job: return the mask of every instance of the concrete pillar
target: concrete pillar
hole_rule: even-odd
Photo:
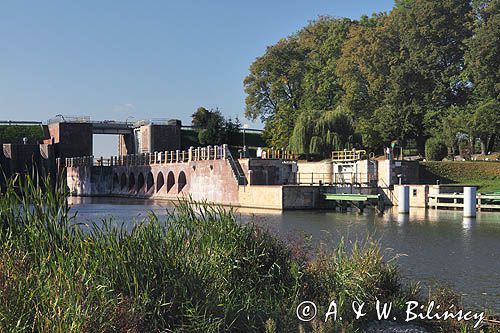
[[[410,187],[406,185],[399,187],[398,208],[398,213],[403,214],[408,214],[409,212],[409,201],[410,195],[409,197],[410,190],[409,192]]]
[[[223,150],[222,155],[223,159],[226,159],[227,157],[227,144],[223,144]]]
[[[179,163],[179,156],[180,158],[179,153],[180,153],[179,150],[176,150],[176,163]]]
[[[189,147],[188,152],[188,161],[192,161],[193,159],[193,147],[191,147],[193,146]]]
[[[476,187],[464,187],[464,200],[463,198],[464,203],[463,216],[466,217],[475,217],[476,215]]]
[[[387,160],[386,165],[387,163],[386,176],[387,182],[387,186],[390,186],[392,183],[392,170],[391,165],[392,167],[392,162],[391,160]]]
[[[212,155],[211,151],[212,149],[212,148],[211,146],[207,146],[207,158],[205,159],[210,160]]]
[[[218,147],[216,144],[213,149],[213,159],[215,160],[217,159],[218,151]]]

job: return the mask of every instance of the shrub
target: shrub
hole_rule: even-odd
[[[369,316],[355,322],[347,310],[340,313],[347,320],[325,323],[319,317],[310,323],[300,323],[295,314],[296,306],[303,300],[312,300],[325,312],[330,300],[335,299],[345,308],[353,300],[367,300],[367,308],[373,309],[375,300],[392,301],[396,312],[401,312],[404,300],[416,299],[417,289],[409,290],[402,286],[396,265],[384,261],[378,245],[368,242],[363,246],[356,245],[348,252],[342,242],[333,253],[319,253],[315,260],[307,261],[305,255],[252,224],[237,223],[234,213],[219,207],[183,201],[162,222],[153,214],[129,231],[108,221],[90,226],[75,223],[68,203],[65,183],[46,180],[39,187],[31,177],[10,179],[0,195],[0,332],[34,331],[39,332],[266,332],[325,331],[358,332]]]
[[[430,161],[440,161],[445,158],[448,154],[448,149],[446,145],[441,141],[435,138],[431,138],[426,141],[425,147],[425,151],[426,159]]]

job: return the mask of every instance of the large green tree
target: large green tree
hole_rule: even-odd
[[[245,78],[244,83],[246,94],[246,116],[253,119],[260,118],[265,124],[265,135],[271,145],[282,147],[287,147],[299,115],[306,110],[330,110],[336,107],[343,93],[339,80],[335,73],[336,61],[340,55],[343,44],[346,39],[351,21],[347,19],[336,19],[329,17],[320,17],[298,32],[268,48],[263,56],[257,58],[250,68],[250,74]]]
[[[468,1],[401,0],[396,2],[395,7],[388,16],[382,15],[373,19],[369,24],[359,24],[351,28],[349,39],[344,47],[337,72],[342,78],[342,83],[346,93],[343,100],[355,116],[361,118],[358,129],[367,129],[367,123],[371,123],[378,133],[363,133],[365,137],[377,137],[386,142],[396,138],[403,142],[413,138],[417,143],[417,147],[423,155],[424,144],[428,134],[425,121],[427,112],[439,113],[452,105],[465,104],[469,91],[467,83],[460,77],[464,64],[465,40],[471,36],[472,9]]]
[[[468,47],[465,55],[466,65],[466,74],[472,85],[473,89],[473,93],[472,110],[469,116],[474,119],[471,132],[476,133],[479,137],[481,141],[481,149],[483,154],[494,149],[496,139],[499,131],[498,124],[498,120],[500,117],[500,111],[498,107],[498,101],[500,98],[500,0],[483,0],[475,2],[475,9],[476,16],[474,34],[467,42]]]
[[[267,135],[273,145],[282,146],[287,146],[287,140],[290,136],[293,129],[293,121],[299,109],[303,92],[301,86],[302,79],[304,75],[304,53],[299,44],[296,35],[281,40],[275,45],[268,47],[264,55],[256,59],[250,68],[250,74],[244,79],[244,87],[247,94],[245,115],[253,120],[259,118],[264,121]]]

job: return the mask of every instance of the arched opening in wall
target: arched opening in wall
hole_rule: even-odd
[[[125,188],[127,184],[127,178],[125,173],[122,173],[121,176],[120,182],[120,186],[122,190],[125,189]]]
[[[178,193],[180,193],[185,186],[187,182],[186,180],[186,176],[184,172],[182,170],[179,174],[178,181]]]
[[[170,192],[171,188],[175,185],[175,179],[174,175],[172,171],[169,171],[169,172],[167,176],[167,192]]]
[[[138,179],[137,182],[137,191],[139,191],[143,188],[145,181],[143,173],[139,173]]]
[[[130,173],[129,178],[129,182],[128,187],[129,191],[134,189],[135,185],[135,178],[134,173]]]
[[[118,174],[115,173],[113,177],[113,189],[119,188],[118,187],[120,184]]]
[[[156,187],[156,192],[159,192],[164,184],[164,180],[163,173],[161,172],[159,172],[157,176]]]
[[[153,187],[154,183],[154,178],[152,173],[150,172],[147,174],[146,181],[147,192],[149,192],[152,187]]]

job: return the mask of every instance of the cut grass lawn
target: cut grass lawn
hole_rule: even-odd
[[[426,182],[434,183],[439,179],[441,184],[452,184],[477,185],[479,191],[483,193],[487,192],[500,191],[500,162],[466,161],[444,161],[442,162],[421,162],[421,177]]]

